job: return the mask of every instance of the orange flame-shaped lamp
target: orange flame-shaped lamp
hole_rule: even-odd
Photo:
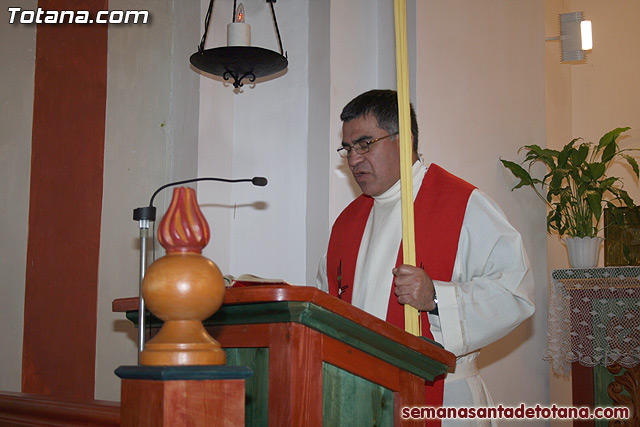
[[[202,250],[209,241],[210,234],[208,225],[197,203],[195,192],[192,188],[181,187],[174,189],[172,202],[159,226],[158,240],[167,251],[167,255],[155,261],[148,269],[142,284],[142,293],[148,309],[165,323],[158,334],[146,344],[140,356],[140,365],[220,365],[226,362],[225,352],[221,348],[219,343],[210,336],[201,322],[215,313],[221,307],[225,289],[223,277],[217,266],[210,260],[201,255]]]

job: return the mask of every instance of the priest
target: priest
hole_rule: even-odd
[[[404,329],[404,305],[408,304],[419,310],[423,335],[438,342],[457,356],[455,370],[433,384],[427,393],[427,405],[450,407],[473,406],[492,406],[492,401],[484,383],[478,374],[476,362],[480,349],[506,335],[534,312],[532,274],[520,235],[508,221],[496,203],[480,190],[434,164],[427,165],[418,153],[418,127],[414,108],[410,107],[413,154],[413,176],[416,266],[402,264],[402,226],[397,93],[390,90],[371,90],[353,99],[342,111],[343,131],[342,146],[337,150],[347,162],[353,177],[362,192],[340,215],[333,226],[327,252],[320,263],[317,280],[318,287],[376,316]],[[486,420],[442,420],[442,426],[475,425],[492,425]]]

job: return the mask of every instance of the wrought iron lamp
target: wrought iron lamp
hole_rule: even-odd
[[[274,4],[277,0],[266,0],[270,5],[276,33],[280,49],[280,53],[271,50],[258,47],[250,46],[250,31],[247,39],[247,24],[244,24],[244,11],[241,4],[237,7],[234,1],[233,19],[227,30],[228,46],[224,46],[210,49],[204,49],[213,9],[214,0],[211,0],[208,9],[205,19],[203,36],[197,52],[190,56],[190,63],[200,70],[221,77],[225,80],[232,78],[234,87],[238,88],[243,86],[243,79],[248,78],[251,83],[257,78],[269,76],[287,68],[288,60],[283,48],[275,13]]]

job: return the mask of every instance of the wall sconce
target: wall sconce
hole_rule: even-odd
[[[245,16],[244,8],[241,3],[237,8],[234,0],[233,20],[227,27],[227,46],[210,49],[204,49],[212,12],[214,0],[211,0],[208,9],[205,19],[203,36],[197,52],[190,56],[190,63],[199,70],[221,77],[225,80],[232,78],[235,89],[243,86],[242,80],[248,78],[252,83],[256,78],[269,76],[285,69],[288,65],[288,60],[283,51],[282,44],[273,4],[278,0],[266,0],[270,5],[276,33],[280,49],[280,54],[271,50],[258,47],[251,46],[251,39],[250,26],[244,22]]]
[[[576,61],[585,60],[585,51],[592,49],[592,38],[591,21],[583,19],[584,12],[574,12],[559,14],[560,31],[560,36],[548,38],[545,40],[560,40],[561,46],[561,62]]]

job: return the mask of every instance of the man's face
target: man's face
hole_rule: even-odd
[[[371,145],[369,153],[359,154],[353,148],[347,160],[349,167],[356,182],[365,195],[374,196],[381,195],[400,179],[400,165],[398,136],[384,139]],[[378,127],[378,123],[374,115],[367,115],[343,123],[343,143],[352,145],[360,141],[368,141],[388,135],[387,131]]]

